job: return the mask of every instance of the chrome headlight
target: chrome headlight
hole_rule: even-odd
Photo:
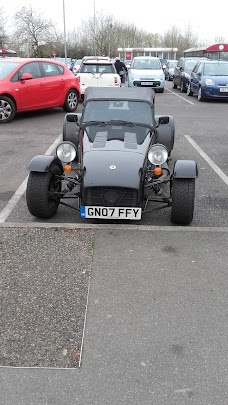
[[[148,159],[152,165],[161,165],[167,161],[168,156],[168,152],[166,148],[161,144],[155,144],[149,149],[148,154]]]
[[[57,146],[56,153],[59,159],[64,163],[69,163],[73,161],[75,159],[77,152],[74,144],[70,142],[66,141],[61,143]]]

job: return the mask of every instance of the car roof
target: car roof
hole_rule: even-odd
[[[213,64],[218,63],[223,63],[227,64],[228,62],[228,61],[224,60],[214,60],[206,59],[208,60],[204,60],[201,62]]]
[[[98,60],[91,59],[83,61],[84,66],[85,65],[88,64],[104,64],[111,65],[114,63],[111,61],[106,59],[102,60],[100,59]]]
[[[134,59],[155,59],[158,60],[156,59],[161,60],[157,57],[153,56],[138,56],[133,58]]]
[[[184,56],[179,59],[190,60],[188,59],[192,60],[199,59],[205,60],[209,60],[208,59],[207,57],[199,56],[192,56],[184,57]]]
[[[138,88],[130,87],[120,87],[116,88],[106,87],[87,87],[85,91],[84,104],[91,100],[120,100],[139,101],[148,102],[153,106],[153,102],[155,93],[152,88],[144,88],[136,87]]]
[[[55,63],[61,65],[65,67],[66,66],[64,62],[58,61],[54,59],[50,58],[26,58],[14,57],[11,57],[7,58],[0,58],[0,61],[7,62],[15,62],[19,63],[36,62],[49,62]]]

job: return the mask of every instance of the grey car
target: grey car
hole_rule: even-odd
[[[195,160],[176,160],[172,168],[168,165],[174,145],[174,139],[175,129],[173,117],[155,115],[154,105],[155,93],[152,88],[102,88],[88,87],[86,90],[82,114],[66,114],[63,126],[63,140],[57,148],[55,156],[35,156],[30,162],[28,166],[30,173],[27,185],[26,196],[28,209],[32,215],[41,218],[49,218],[55,215],[60,203],[79,211],[81,218],[85,220],[95,219],[108,221],[113,220],[139,220],[148,212],[163,208],[171,208],[171,221],[176,224],[188,225],[192,220],[194,208],[195,188],[195,180],[197,176],[197,166]],[[73,200],[77,200],[77,204],[72,205]]]

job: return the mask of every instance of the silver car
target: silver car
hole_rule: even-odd
[[[149,57],[143,56],[141,57],[134,57],[131,66],[128,71],[128,87],[152,87],[156,91],[162,93],[164,92],[165,78],[161,63],[158,57]]]

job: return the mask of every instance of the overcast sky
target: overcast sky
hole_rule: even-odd
[[[94,16],[94,12],[112,15],[117,19],[126,22],[134,24],[138,29],[142,29],[148,32],[163,34],[173,25],[177,26],[179,29],[184,30],[186,26],[190,25],[195,34],[197,34],[200,41],[211,44],[215,43],[215,37],[224,37],[226,44],[228,40],[228,1],[226,0],[207,3],[203,0],[191,0],[187,2],[184,0],[141,0],[137,1],[129,0],[33,0],[10,0],[4,1],[0,0],[0,6],[8,16],[12,15],[22,7],[30,5],[35,9],[43,12],[45,18],[51,19],[55,21],[59,30],[63,31],[63,3],[65,6],[65,13],[66,31],[71,30],[80,26],[82,22]]]

